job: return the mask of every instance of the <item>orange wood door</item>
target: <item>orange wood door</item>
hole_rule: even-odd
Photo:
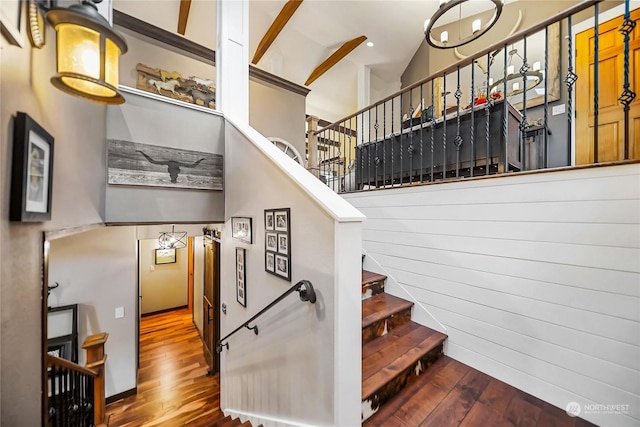
[[[598,162],[606,162],[624,160],[624,116],[623,105],[617,100],[623,91],[624,77],[624,38],[618,30],[624,20],[622,16],[599,25],[598,92],[599,96],[598,121]],[[576,84],[576,164],[588,164],[594,162],[594,66],[595,62],[594,45],[594,28],[580,33],[576,37],[576,73],[578,77]],[[640,52],[640,26],[636,26],[630,37],[629,66],[630,89],[638,95],[630,106],[629,119],[629,159],[640,159],[640,123]],[[637,22],[640,18],[640,8],[630,13]]]

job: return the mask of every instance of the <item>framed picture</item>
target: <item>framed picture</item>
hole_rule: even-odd
[[[289,257],[280,255],[275,255],[276,270],[276,274],[290,281],[291,279],[289,265]]]
[[[275,230],[274,225],[274,216],[273,211],[265,211],[265,229],[271,231]]]
[[[232,229],[232,237],[236,239],[247,243],[252,244],[252,218],[244,217],[231,217]]]
[[[278,245],[278,252],[282,254],[288,254],[288,234],[284,233],[280,233],[277,235]]]
[[[11,187],[10,220],[15,221],[24,221],[39,222],[51,219],[54,139],[50,134],[29,116],[25,113],[18,112],[15,120],[14,131],[13,157]]]
[[[266,261],[265,259],[266,267],[265,266],[266,270],[270,272],[275,273],[275,254],[271,252],[266,252]]]
[[[288,230],[288,220],[289,210],[287,209],[287,210],[274,211],[275,230],[278,231],[282,231],[287,232]]]
[[[277,252],[278,249],[277,242],[278,233],[273,233],[267,232],[266,235],[266,240],[265,244],[266,246],[266,250],[269,251]]]
[[[291,282],[291,273],[290,208],[275,209],[265,210],[265,271]]]
[[[170,248],[168,249],[155,249],[155,264],[161,264],[176,263],[176,248]]]
[[[236,247],[236,295],[238,303],[245,307],[246,307],[246,252],[244,248]]]
[[[12,45],[22,47],[23,41],[23,37],[22,32],[24,28],[22,17],[23,4],[22,0],[2,0],[0,3],[0,32],[5,39]]]

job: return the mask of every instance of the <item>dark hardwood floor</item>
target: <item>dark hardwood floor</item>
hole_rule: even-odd
[[[138,394],[107,405],[109,427],[159,426],[168,427],[178,426],[211,427],[222,417],[219,408],[219,376],[206,377],[207,367],[202,350],[202,343],[192,322],[190,310],[182,309],[142,318],[141,324],[140,365],[138,376]],[[457,361],[444,356],[408,387],[407,398],[392,400],[382,407],[364,426],[440,427],[449,426],[471,427],[523,426],[540,427],[580,427],[593,425],[578,418],[571,418],[563,411]]]
[[[110,427],[158,426],[169,427],[187,425],[197,427],[211,426],[214,420],[220,416],[219,402],[219,380],[218,375],[207,377],[207,365],[203,354],[202,343],[192,321],[192,313],[187,309],[181,309],[142,318],[140,334],[140,368],[138,372],[137,394],[108,405],[106,411]]]

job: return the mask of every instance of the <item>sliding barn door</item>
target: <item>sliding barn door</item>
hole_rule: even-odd
[[[624,160],[624,118],[623,105],[617,100],[623,90],[624,41],[619,29],[623,21],[623,17],[619,17],[599,25],[598,92],[599,99],[598,118],[598,162],[606,162]],[[588,164],[594,162],[594,89],[595,85],[594,72],[595,57],[594,52],[594,28],[580,33],[576,37],[576,72],[579,77],[576,83],[576,164]],[[640,159],[640,96],[638,84],[640,80],[640,26],[637,26],[630,36],[630,49],[629,53],[631,90],[635,91],[637,95],[630,107],[629,144],[629,159]],[[631,19],[640,20],[640,8],[631,12]]]
[[[218,354],[215,350],[215,345],[219,337],[219,291],[220,277],[219,273],[220,261],[220,244],[210,239],[205,239],[205,248],[204,255],[205,259],[204,268],[204,284],[202,304],[203,304],[203,344],[205,357],[209,366],[209,373],[217,373],[219,369],[219,359]]]

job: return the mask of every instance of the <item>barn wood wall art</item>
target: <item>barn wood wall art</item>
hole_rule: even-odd
[[[108,139],[108,184],[166,187],[207,190],[223,190],[223,155],[173,148],[127,141],[115,139]]]
[[[183,77],[181,74],[175,71],[170,72],[157,68],[153,68],[140,63],[135,67],[138,73],[138,77],[136,87],[142,90],[158,94],[185,102],[207,107],[215,110],[216,104],[215,103],[216,89],[214,81],[194,76]]]

